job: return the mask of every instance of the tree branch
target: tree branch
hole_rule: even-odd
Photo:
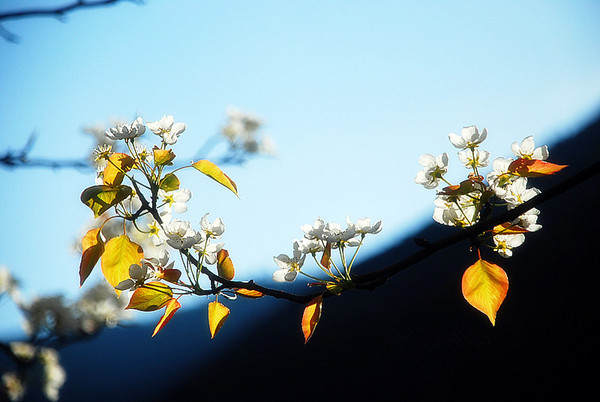
[[[33,17],[54,17],[59,18],[78,9],[110,6],[126,0],[102,0],[94,1],[77,0],[70,4],[53,8],[38,8],[0,13],[0,22],[5,20],[18,19]],[[19,37],[11,33],[0,25],[0,36],[4,37],[5,40],[14,43],[18,42]],[[127,0],[128,1],[136,3],[142,3],[142,0]]]
[[[600,160],[591,165],[513,209],[489,218],[450,236],[432,243],[423,243],[423,249],[385,268],[359,275],[352,275],[352,281],[355,285],[354,289],[363,289],[372,290],[382,285],[393,276],[425,259],[437,252],[467,239],[472,239],[502,223],[514,220],[527,211],[565,192],[600,173]],[[261,286],[253,282],[228,281],[216,275],[203,266],[202,272],[208,275],[211,280],[217,280],[224,285],[217,289],[228,288],[240,288],[259,291],[266,295],[298,303],[305,304],[321,294],[325,297],[334,295],[326,290],[304,295],[298,295]],[[194,258],[187,253],[188,258]]]

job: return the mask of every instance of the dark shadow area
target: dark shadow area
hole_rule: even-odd
[[[69,379],[60,393],[66,401],[145,400],[215,400],[219,398],[268,401],[390,399],[414,401],[447,400],[543,400],[560,393],[572,400],[581,400],[596,389],[594,368],[599,357],[597,342],[599,318],[596,299],[600,258],[598,252],[600,177],[595,177],[569,192],[540,205],[542,230],[531,234],[510,260],[489,251],[483,257],[502,266],[509,276],[510,289],[493,328],[486,316],[469,306],[461,294],[460,284],[463,271],[477,259],[469,253],[467,243],[443,251],[395,276],[384,286],[372,291],[353,292],[325,300],[322,318],[312,339],[304,346],[300,326],[303,306],[272,300],[240,300],[229,304],[231,316],[215,339],[209,340],[206,307],[179,312],[160,334],[150,340],[153,325],[107,331],[88,343],[69,346],[60,352]],[[551,162],[571,165],[557,176],[533,180],[532,185],[543,190],[600,158],[600,120],[589,125],[577,135],[550,146]],[[410,235],[394,247],[356,268],[358,273],[384,267],[418,250]],[[434,240],[450,235],[454,229],[430,224],[412,235]],[[303,283],[287,288],[303,293]]]

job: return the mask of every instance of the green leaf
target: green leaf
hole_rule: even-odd
[[[97,185],[86,188],[82,193],[80,198],[82,202],[92,209],[95,219],[113,206],[124,200],[132,194],[132,189],[125,185],[121,185],[114,187],[103,185]]]
[[[167,192],[178,190],[180,187],[180,181],[177,177],[177,176],[171,173],[169,173],[161,180],[159,188]]]

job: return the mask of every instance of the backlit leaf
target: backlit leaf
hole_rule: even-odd
[[[217,253],[217,265],[218,275],[225,279],[230,280],[234,279],[235,273],[233,264],[228,254],[228,250],[222,249]]]
[[[81,201],[90,207],[94,213],[94,217],[96,218],[105,212],[113,206],[124,200],[132,194],[132,189],[126,185],[122,185],[114,187],[103,185],[97,185],[86,188],[81,195]]]
[[[178,190],[180,187],[180,181],[177,177],[177,176],[172,173],[169,173],[162,179],[159,187],[164,191],[168,192]]]
[[[302,330],[305,340],[306,344],[313,334],[321,316],[322,306],[322,296],[320,295],[307,304],[304,310],[302,320]]]
[[[208,317],[209,327],[211,335],[211,340],[217,334],[227,318],[230,313],[230,310],[216,300],[208,304]]]
[[[331,269],[331,243],[327,243],[320,262],[323,267],[329,270]]]
[[[129,267],[133,264],[139,264],[143,256],[143,250],[139,245],[133,242],[125,235],[112,238],[106,243],[104,252],[101,259],[101,265],[104,276],[111,286],[115,287],[122,281],[130,278],[129,273]],[[114,289],[118,296],[121,294],[121,290]]]
[[[152,337],[153,337],[168,323],[175,313],[181,306],[177,299],[173,298],[167,303],[165,311],[154,330]]]
[[[200,160],[192,164],[192,166],[203,173],[227,188],[232,191],[235,195],[239,197],[236,184],[224,173],[213,163],[207,160]]]
[[[79,269],[80,281],[80,286],[82,286],[84,282],[90,274],[104,252],[105,246],[100,234],[100,228],[96,228],[88,231],[82,240],[82,256]]]
[[[506,296],[508,289],[508,278],[502,267],[480,259],[467,269],[464,274],[462,280],[462,293],[466,300],[474,307],[487,315],[493,325],[495,325],[496,314]]]
[[[261,292],[256,290],[251,290],[240,288],[234,288],[234,291],[239,295],[246,298],[254,299],[263,297],[265,295]]]
[[[157,147],[155,145],[153,149],[154,163],[156,166],[167,165],[172,165],[172,162],[176,156],[171,149],[160,149]]]
[[[493,235],[500,234],[505,235],[516,234],[527,233],[529,232],[525,229],[510,223],[511,222],[505,222],[505,223],[495,226],[492,230]]]
[[[130,156],[124,153],[113,153],[109,158],[107,165],[103,173],[103,184],[110,186],[117,186],[121,184],[124,177],[124,173],[130,171],[135,164],[135,160]]]
[[[145,284],[141,287],[135,290],[132,295],[128,305],[124,309],[134,309],[142,311],[154,311],[166,306],[173,297],[173,292],[169,286],[161,282],[154,281]]]
[[[508,168],[508,171],[513,174],[524,177],[537,177],[551,175],[567,167],[569,165],[559,165],[544,161],[519,158],[511,163]]]

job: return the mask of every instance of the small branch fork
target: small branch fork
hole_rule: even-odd
[[[371,272],[359,275],[352,275],[352,281],[355,289],[372,290],[382,285],[393,276],[427,258],[435,253],[462,241],[472,239],[502,223],[514,220],[527,211],[567,191],[600,173],[600,160],[534,197],[528,201],[509,211],[489,218],[450,236],[431,243],[427,242],[422,242],[423,249],[387,267]],[[253,281],[246,282],[240,281],[230,281],[220,277],[203,266],[201,271],[212,280],[223,284],[212,290],[208,290],[203,294],[214,294],[224,289],[237,288],[258,291],[265,295],[302,304],[306,304],[320,295],[327,297],[334,295],[326,290],[304,295],[299,295],[265,287],[257,284]],[[183,253],[193,264],[198,262],[187,251]]]
[[[61,18],[65,16],[65,15],[78,9],[92,8],[115,5],[117,3],[125,1],[123,0],[101,0],[93,1],[77,0],[72,3],[52,8],[38,8],[0,13],[0,23],[5,20],[29,18],[32,17],[50,17]],[[0,35],[10,42],[17,43],[19,40],[18,36],[11,33],[0,25]],[[136,3],[142,3],[142,0],[127,0]]]

